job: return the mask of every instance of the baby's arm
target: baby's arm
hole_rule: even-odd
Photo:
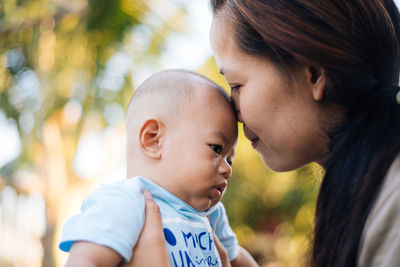
[[[87,267],[105,267],[116,266],[122,261],[122,257],[118,253],[112,249],[104,246],[89,242],[80,241],[78,242],[74,242],[70,250],[70,254],[67,262],[65,266],[66,267],[84,266]]]
[[[255,267],[259,266],[254,259],[243,247],[239,247],[239,251],[237,256],[231,262],[231,266],[234,267]]]
[[[233,260],[229,262],[229,259],[227,251],[216,235],[214,233],[214,238],[215,244],[221,259],[221,265],[224,267],[257,267],[259,266],[255,261],[251,255],[243,248],[239,246],[237,255],[236,256]]]
[[[251,255],[243,248],[239,245],[235,235],[230,227],[228,219],[226,215],[225,209],[222,203],[218,203],[216,208],[211,213],[209,217],[210,223],[214,231],[214,236],[215,244],[220,255],[221,261],[223,267],[236,266],[241,267],[252,266],[259,266],[255,261]]]

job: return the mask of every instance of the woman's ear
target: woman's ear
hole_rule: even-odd
[[[318,101],[322,100],[324,95],[326,84],[326,80],[325,69],[319,66],[310,66],[308,69],[308,77],[310,84],[311,82],[312,89],[312,93],[314,100]]]
[[[139,144],[142,151],[148,156],[154,159],[160,159],[161,157],[162,146],[164,135],[165,128],[163,123],[158,119],[147,119],[142,125],[139,132]]]

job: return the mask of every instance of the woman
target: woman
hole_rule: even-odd
[[[309,162],[317,162],[324,167],[325,173],[318,198],[315,216],[315,226],[311,266],[400,266],[400,90],[398,86],[399,74],[399,11],[392,0],[326,0],[322,1],[300,0],[210,0],[214,17],[210,34],[210,39],[218,66],[232,89],[232,97],[246,135],[267,166],[276,171],[293,170]]]

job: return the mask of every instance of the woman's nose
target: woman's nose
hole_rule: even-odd
[[[240,110],[239,101],[239,96],[237,92],[236,91],[232,91],[231,96],[231,98],[232,100],[236,111],[237,119],[239,122],[243,122],[243,121]]]

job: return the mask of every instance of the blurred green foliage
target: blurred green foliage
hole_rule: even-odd
[[[57,266],[56,231],[62,214],[63,191],[68,192],[68,197],[79,188],[88,188],[88,181],[81,180],[74,171],[73,162],[80,138],[88,127],[100,130],[111,124],[105,116],[104,111],[111,102],[125,109],[134,89],[131,73],[153,65],[160,65],[159,57],[163,52],[166,39],[172,33],[186,30],[187,20],[185,7],[192,2],[153,0],[146,1],[128,0],[39,0],[35,1],[5,0],[0,3],[0,112],[17,127],[21,144],[21,151],[18,157],[0,169],[0,190],[10,184],[20,194],[25,194],[31,190],[40,190],[46,202],[46,233],[42,240],[44,250],[43,266]],[[229,189],[223,199],[233,228],[241,244],[246,247],[263,266],[298,266],[306,257],[312,231],[314,206],[321,170],[316,166],[310,165],[293,172],[279,174],[268,170],[247,143],[241,131],[233,174],[229,182]],[[225,81],[218,73],[215,61],[211,58],[197,71],[226,87]],[[79,121],[67,122],[63,115],[69,103],[79,110]],[[33,173],[28,187],[19,186],[21,170]],[[128,60],[118,64],[129,64],[115,73],[110,70],[111,59]],[[165,17],[156,7],[162,5],[175,11]],[[0,264],[14,266],[1,260]]]

